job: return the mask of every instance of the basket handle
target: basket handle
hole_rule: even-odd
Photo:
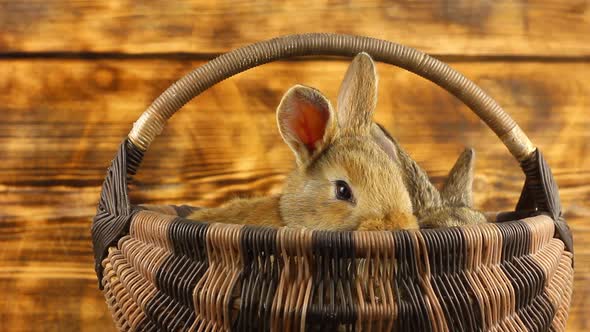
[[[168,119],[186,103],[213,85],[234,75],[256,66],[278,60],[296,56],[319,55],[353,56],[364,51],[371,55],[375,60],[398,66],[423,77],[437,84],[461,100],[493,130],[516,159],[521,163],[534,153],[535,149],[530,140],[509,115],[488,95],[474,83],[444,63],[413,48],[382,40],[360,36],[320,33],[309,33],[284,36],[260,42],[236,49],[220,56],[192,71],[173,84],[158,97],[137,120],[128,136],[133,145],[145,152],[151,143],[164,127]]]

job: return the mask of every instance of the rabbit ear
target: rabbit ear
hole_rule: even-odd
[[[441,206],[441,200],[439,192],[430,181],[426,172],[412,159],[392,136],[379,124],[373,124],[371,134],[376,143],[389,155],[396,154],[392,157],[400,166],[404,183],[410,195],[413,207],[414,214],[420,216],[422,211],[435,207]]]
[[[450,172],[441,192],[441,195],[444,201],[452,206],[459,206],[472,207],[473,201],[472,187],[473,183],[473,174],[475,153],[473,149],[469,148],[464,150],[457,160]]]
[[[277,109],[277,121],[280,132],[284,140],[294,152],[299,165],[307,162],[330,143],[336,133],[337,128],[332,107],[330,103],[318,90],[308,87],[300,85],[296,85],[287,91],[283,97]]]
[[[371,130],[371,135],[373,139],[379,146],[391,159],[397,163],[399,162],[398,153],[398,148],[396,143],[393,138],[381,125],[377,123],[373,123]]]
[[[375,109],[377,100],[377,92],[378,80],[374,62],[368,54],[363,52],[358,54],[353,60],[346,73],[339,92],[337,105],[338,109],[338,122],[342,130],[357,133],[368,133],[371,129],[373,113]]]

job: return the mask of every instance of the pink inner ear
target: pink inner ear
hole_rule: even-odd
[[[327,122],[329,118],[329,112],[317,105],[314,105],[308,102],[302,102],[298,106],[295,115],[289,119],[288,125],[307,148],[309,152],[313,152],[316,148],[316,144],[323,139]]]

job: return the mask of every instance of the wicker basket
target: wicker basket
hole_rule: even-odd
[[[92,230],[96,270],[101,288],[118,329],[122,331],[302,331],[306,330],[379,331],[401,330],[428,331],[463,331],[490,330],[523,331],[564,330],[572,292],[573,274],[572,235],[562,217],[557,187],[541,153],[499,105],[472,82],[445,64],[418,51],[395,43],[364,37],[328,34],[305,34],[287,36],[258,43],[229,52],[194,70],[167,89],[141,116],[120,148],[106,176]],[[413,231],[341,232],[265,228],[252,226],[198,223],[184,219],[194,208],[187,206],[161,206],[147,208],[130,204],[127,185],[142,160],[143,154],[171,116],[187,102],[216,83],[255,66],[291,56],[320,55],[352,56],[362,51],[369,53],[374,59],[401,67],[433,81],[463,101],[494,131],[521,165],[526,179],[516,211],[497,214],[497,222],[469,227]]]

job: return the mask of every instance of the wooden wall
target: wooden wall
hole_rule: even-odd
[[[173,81],[217,54],[245,44],[283,34],[319,31],[367,35],[392,40],[423,50],[447,62],[480,85],[502,104],[546,155],[560,187],[565,213],[574,233],[576,253],[575,289],[568,331],[590,330],[590,123],[590,2],[585,0],[493,1],[474,0],[394,1],[315,1],[308,3],[293,1],[114,1],[37,1],[0,0],[0,327],[1,331],[110,331],[114,330],[93,271],[89,231],[103,177],[116,149],[144,108]],[[334,98],[348,61],[322,58],[305,61],[292,60],[270,64],[225,81],[188,104],[171,122],[147,154],[132,195],[135,202],[215,204],[237,195],[262,194],[277,190],[293,159],[275,129],[274,110],[283,92],[294,83],[313,85]],[[377,116],[439,184],[464,146],[473,146],[478,153],[475,187],[477,207],[489,210],[510,209],[516,204],[523,178],[517,165],[497,139],[463,104],[431,83],[399,69],[380,65],[380,102]]]

